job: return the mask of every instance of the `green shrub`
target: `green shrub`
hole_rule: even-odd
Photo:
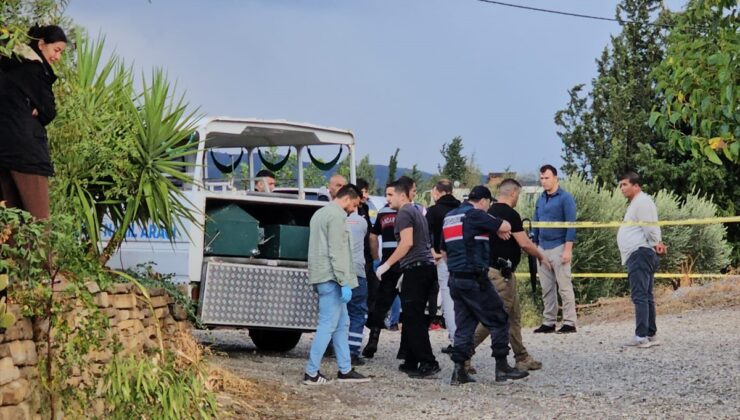
[[[716,272],[728,266],[731,248],[726,239],[726,228],[720,224],[662,227],[663,241],[668,247],[668,253],[661,258],[659,272],[681,273],[683,262],[693,262],[692,272]],[[626,269],[622,266],[616,240],[616,228],[582,228],[577,230],[577,239],[574,247],[572,267],[574,273],[623,273]],[[577,221],[592,221],[601,222],[622,220],[628,203],[619,190],[607,188],[579,177],[573,177],[562,181],[561,186],[573,195],[577,204]],[[662,190],[653,196],[661,220],[683,220],[691,218],[707,218],[716,216],[717,208],[710,199],[694,193],[683,199],[668,191]],[[575,296],[579,303],[590,303],[601,297],[621,296],[630,290],[626,279],[587,279],[574,279]],[[517,209],[523,218],[532,217],[536,200],[539,195],[529,195],[521,198]],[[519,271],[524,272],[527,266],[521,263]]]
[[[110,406],[106,418],[121,419],[147,418],[152,419],[208,419],[217,417],[217,406],[213,393],[206,388],[204,374],[199,371],[197,366],[178,367],[173,355],[168,352],[164,360],[160,360],[159,353],[153,357],[116,356],[111,363],[105,379],[105,400]]]

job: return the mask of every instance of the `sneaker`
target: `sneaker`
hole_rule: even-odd
[[[325,385],[331,383],[331,380],[330,380],[324,376],[319,372],[317,372],[316,376],[312,377],[308,374],[304,373],[303,385]]]
[[[577,331],[576,327],[569,325],[565,324],[561,326],[561,328],[556,332],[559,334],[572,333],[576,333]]]
[[[532,332],[537,333],[551,333],[555,332],[555,326],[548,326],[543,324]]]
[[[352,366],[363,366],[367,363],[366,362],[365,358],[364,358],[359,355],[352,355],[351,358],[351,362]]]
[[[445,354],[452,354],[454,349],[452,345],[448,345],[447,347],[441,349],[441,352]]]
[[[633,337],[632,339],[622,345],[625,347],[629,347],[646,348],[652,347],[654,344],[647,338],[643,338]]]
[[[661,343],[657,337],[657,336],[653,335],[655,336],[648,336],[648,339],[651,344],[652,342],[652,346],[657,346],[661,344]]]
[[[389,332],[390,331],[399,331],[399,325],[397,324],[392,324],[387,328]]]
[[[418,364],[412,364],[408,362],[404,362],[398,366],[399,371],[409,374],[411,373],[415,373],[418,369]]]
[[[421,364],[416,372],[412,372],[408,373],[409,377],[417,379],[427,379],[432,378],[441,371],[439,364],[435,362],[436,363]]]
[[[361,383],[370,382],[371,380],[370,378],[363,375],[357,372],[353,369],[344,374],[338,371],[337,377],[337,381],[341,383]]]
[[[526,359],[519,361],[517,361],[515,365],[515,369],[522,371],[527,371],[538,370],[542,368],[542,363],[536,360],[529,355],[528,355]]]

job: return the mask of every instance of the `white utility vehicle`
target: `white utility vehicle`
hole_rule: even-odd
[[[174,274],[175,281],[192,286],[193,296],[198,299],[198,312],[203,323],[208,327],[248,328],[253,341],[261,349],[286,351],[296,346],[303,331],[314,331],[317,321],[317,296],[308,283],[307,257],[309,221],[314,212],[328,202],[307,195],[303,180],[304,158],[309,155],[309,163],[324,169],[349,153],[350,163],[350,182],[355,182],[355,139],[350,131],[292,122],[228,118],[210,118],[203,121],[197,131],[198,151],[190,160],[196,164],[187,170],[193,181],[181,187],[197,214],[196,223],[185,222],[186,232],[177,232],[172,239],[155,226],[129,229],[126,240],[109,262],[117,268],[127,268],[153,261],[158,272]],[[296,156],[294,172],[297,176],[297,191],[255,193],[255,160],[260,159],[263,167],[276,167],[287,164],[291,153]],[[263,153],[270,147],[289,148],[281,162],[268,162]],[[328,147],[339,152],[332,161],[325,163],[315,157],[316,150]],[[236,173],[244,158],[249,169],[240,182]]]

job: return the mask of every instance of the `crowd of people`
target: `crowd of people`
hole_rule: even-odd
[[[522,340],[521,314],[515,274],[523,252],[537,259],[544,308],[542,324],[533,333],[577,333],[576,305],[571,274],[571,263],[576,235],[573,227],[533,228],[533,240],[524,231],[522,219],[516,209],[523,186],[513,178],[500,182],[495,199],[488,187],[482,185],[472,188],[463,203],[453,196],[453,184],[448,180],[439,180],[432,189],[433,206],[426,208],[415,202],[416,184],[410,177],[402,176],[385,187],[386,206],[379,210],[375,222],[371,223],[368,212],[368,183],[360,178],[354,186],[341,175],[333,175],[328,184],[331,202],[317,211],[311,219],[308,263],[310,280],[319,296],[318,326],[312,342],[303,380],[306,385],[321,385],[332,381],[319,370],[323,356],[334,353],[338,365],[337,382],[367,382],[371,379],[353,369],[366,364],[377,352],[382,329],[387,328],[386,317],[399,296],[402,314],[401,340],[397,356],[402,362],[398,370],[412,378],[434,378],[441,370],[429,338],[430,316],[434,314],[439,294],[449,345],[440,351],[449,355],[454,364],[451,385],[475,382],[473,377],[478,371],[469,363],[477,347],[489,336],[495,364],[495,382],[523,379],[543,365],[528,352]],[[630,171],[621,178],[619,187],[630,203],[617,236],[617,244],[628,273],[636,317],[635,336],[624,345],[645,348],[658,345],[653,286],[659,255],[666,252],[659,227],[629,222],[658,222],[654,201],[641,191],[639,175]],[[559,186],[556,169],[550,164],[539,168],[543,190],[536,202],[533,220],[545,222],[576,222],[576,203],[572,195]],[[561,323],[558,329],[558,294],[562,303]],[[511,349],[514,356],[514,367],[507,361]],[[365,327],[370,332],[363,349]]]

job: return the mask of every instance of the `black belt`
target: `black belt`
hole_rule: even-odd
[[[409,263],[409,264],[402,267],[403,269],[407,269],[421,267],[433,266],[434,264],[435,263],[424,261],[417,261],[419,262],[415,262]]]
[[[451,275],[458,279],[477,280],[481,278],[482,277],[482,273],[465,272],[452,272]]]

